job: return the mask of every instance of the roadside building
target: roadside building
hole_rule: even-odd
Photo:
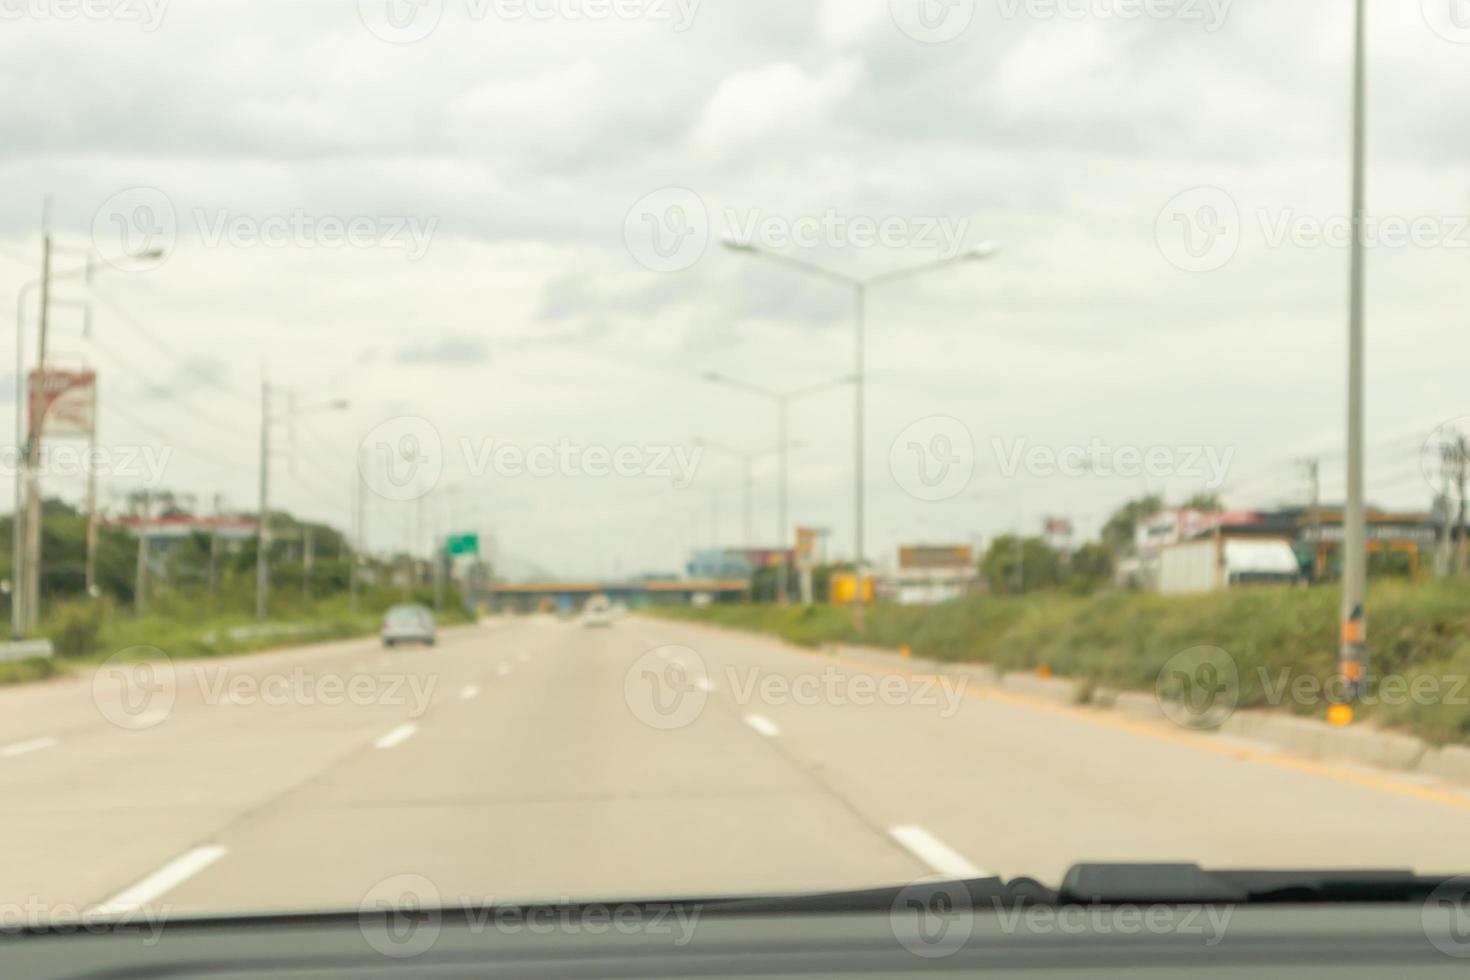
[[[953,601],[978,588],[979,573],[973,550],[966,545],[912,545],[899,548],[897,571],[894,576],[893,598],[901,605],[929,605]]]

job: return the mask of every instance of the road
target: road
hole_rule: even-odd
[[[8,843],[0,908],[186,911],[357,906],[387,892],[431,901],[684,896],[852,887],[905,882],[931,874],[1026,874],[1053,882],[1073,860],[1194,860],[1214,866],[1408,866],[1424,871],[1462,871],[1470,797],[1394,775],[1278,764],[1265,752],[1208,749],[1164,726],[1120,725],[1104,712],[1030,704],[928,679],[869,673],[767,640],[634,616],[598,630],[539,616],[444,630],[437,648],[383,650],[367,639],[216,661],[174,661],[145,676],[104,666],[96,675],[0,690],[0,829]]]

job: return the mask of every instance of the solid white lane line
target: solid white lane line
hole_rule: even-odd
[[[98,906],[94,911],[100,914],[117,914],[129,912],[157,899],[217,861],[227,853],[226,847],[215,845],[204,845],[193,849],[170,862],[155,872]]]
[[[465,700],[473,699],[479,695],[481,689],[476,685],[471,684],[463,688],[460,693],[460,699]]]
[[[374,743],[376,748],[385,749],[392,748],[404,742],[415,734],[418,730],[418,725],[413,723],[406,723],[393,729],[377,739]]]
[[[780,731],[777,725],[765,716],[755,714],[745,715],[744,720],[751,728],[764,736],[771,737],[779,736]]]
[[[502,677],[507,676],[513,671],[510,665],[502,663],[497,668],[497,675]]]
[[[9,758],[52,747],[59,743],[55,736],[44,736],[0,747],[0,758]]]
[[[988,873],[972,863],[921,827],[911,825],[890,827],[889,833],[897,842],[938,874],[958,878],[988,877]]]

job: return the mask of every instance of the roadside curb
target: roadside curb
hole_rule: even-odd
[[[1084,700],[1082,681],[1015,672],[1002,673],[989,664],[939,662],[875,647],[830,643],[814,648],[795,645],[775,635],[751,630],[685,620],[673,620],[679,624],[729,633],[739,633],[802,654],[835,657],[853,665],[961,677],[978,686],[1000,690],[1036,702],[1067,707],[1085,714],[1090,711],[1113,713],[1137,722],[1171,728],[1206,738],[1217,735],[1232,741],[1254,743],[1266,751],[1314,761],[1346,763],[1426,776],[1449,783],[1456,790],[1470,786],[1470,747],[1454,745],[1435,747],[1417,737],[1367,728],[1341,728],[1318,720],[1256,710],[1234,711],[1217,730],[1194,729],[1176,725],[1165,716],[1153,694],[1097,688]]]
[[[879,648],[827,643],[821,651],[850,661],[967,677],[972,683],[999,689],[1040,701],[1086,710],[1113,711],[1139,721],[1168,725],[1206,737],[1215,733],[1257,743],[1263,747],[1311,760],[1347,762],[1401,772],[1415,772],[1463,785],[1470,785],[1470,747],[1452,746],[1435,747],[1414,736],[1363,728],[1339,728],[1323,721],[1263,711],[1235,710],[1217,730],[1183,728],[1168,721],[1153,694],[1097,688],[1085,703],[1081,697],[1082,681],[1015,672],[1003,674],[986,664],[955,664],[910,657]]]

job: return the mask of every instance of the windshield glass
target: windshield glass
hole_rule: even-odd
[[[1370,3],[1359,75],[1352,4],[995,0],[333,0],[329,3],[1,0],[0,297],[16,319],[0,412],[9,444],[1,486],[0,829],[9,843],[0,903],[27,921],[242,910],[790,893],[904,885],[929,876],[1029,876],[1054,885],[1078,861],[1191,861],[1206,867],[1465,870],[1470,794],[1470,399],[1465,382],[1470,196],[1460,98],[1470,83],[1470,32],[1446,3]]]

